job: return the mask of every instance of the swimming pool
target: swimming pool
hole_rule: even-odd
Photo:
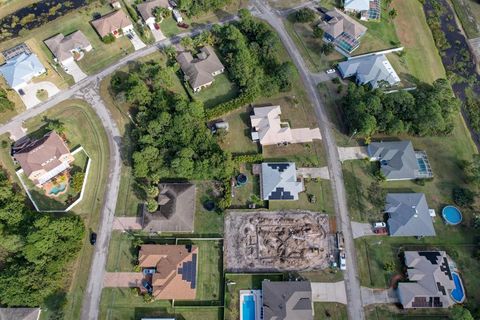
[[[443,217],[447,223],[451,225],[455,225],[459,224],[462,220],[462,215],[459,209],[453,206],[450,205],[443,208],[442,213]]]
[[[49,194],[57,195],[61,192],[63,192],[66,188],[66,183],[63,183],[56,185],[51,188],[49,192]]]
[[[426,174],[428,173],[427,166],[425,162],[422,158],[417,158],[417,161],[419,169],[419,173],[422,174]]]
[[[465,299],[465,296],[462,282],[460,277],[456,272],[452,272],[452,276],[454,281],[455,287],[455,289],[451,291],[451,296],[454,301],[458,303],[462,303]]]
[[[242,307],[242,319],[240,320],[255,320],[255,303],[254,296],[252,295],[245,295],[243,300]]]

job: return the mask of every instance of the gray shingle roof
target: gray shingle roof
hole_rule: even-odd
[[[368,153],[370,158],[380,161],[381,171],[387,180],[402,180],[415,179],[417,176],[418,168],[418,164],[412,144],[410,141],[393,141],[391,142],[372,142],[368,147]]]
[[[308,281],[278,282],[264,281],[262,282],[263,306],[264,320],[313,320],[312,299],[312,294],[310,282]]]
[[[83,33],[82,31],[78,30],[66,36],[62,34],[58,34],[44,41],[47,46],[54,55],[60,62],[72,57],[71,51],[75,49],[83,49],[91,45],[89,41]]]
[[[455,286],[451,273],[446,253],[443,251],[405,251],[405,263],[407,267],[407,271],[410,282],[399,282],[398,287],[399,299],[404,308],[437,307],[441,307],[446,308],[453,305],[453,301],[450,297],[450,293]]]
[[[425,195],[422,193],[388,193],[386,199],[385,212],[389,214],[389,218],[387,222],[389,230],[391,236],[434,236],[436,235],[432,220],[429,213],[429,210]]]
[[[340,72],[344,78],[355,76],[359,84],[370,84],[374,88],[378,87],[380,81],[385,81],[390,85],[394,85],[400,82],[400,79],[388,60],[385,55],[381,54],[382,55],[371,54],[373,55],[349,58],[347,61],[340,62],[338,66]]]
[[[0,308],[0,320],[38,320],[40,316],[41,310],[40,308]]]
[[[214,80],[213,74],[219,72],[223,72],[224,68],[223,64],[222,64],[211,46],[206,46],[200,49],[200,52],[195,59],[190,52],[186,51],[182,52],[177,56],[177,60],[183,72],[188,78],[189,83],[194,89],[210,83]]]
[[[367,30],[367,28],[346,14],[336,8],[332,10],[327,12],[326,14],[330,19],[319,24],[319,27],[323,29],[327,33],[334,38],[336,38],[342,34],[343,32],[347,34],[356,39],[362,36]]]
[[[261,168],[261,194],[263,200],[298,200],[298,193],[303,192],[303,185],[302,181],[297,181],[297,176],[295,163],[262,163]]]

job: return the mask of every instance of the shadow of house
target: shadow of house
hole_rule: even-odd
[[[196,188],[194,184],[188,183],[164,183],[159,184],[158,207],[157,211],[150,213],[144,205],[143,214],[142,229],[148,232],[194,232],[194,219],[196,196]]]

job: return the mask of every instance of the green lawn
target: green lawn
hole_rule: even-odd
[[[221,143],[222,148],[234,154],[255,153],[259,153],[261,149],[258,143],[252,142],[251,136],[250,117],[252,110],[249,106],[245,106],[234,111],[222,118],[229,123],[229,130]]]
[[[270,273],[271,274],[231,274],[227,273],[229,274],[225,274],[225,281],[226,285],[225,296],[225,311],[224,320],[239,320],[240,305],[239,290],[257,289],[261,289],[263,280],[278,281],[283,281],[283,275]]]
[[[124,55],[133,52],[133,47],[130,41],[126,37],[118,38],[114,43],[108,44],[103,43],[89,22],[93,19],[94,14],[101,14],[103,15],[113,10],[108,3],[102,4],[97,1],[85,7],[71,12],[59,18],[33,30],[25,32],[19,37],[0,43],[0,49],[9,48],[28,39],[33,38],[38,44],[49,59],[49,62],[53,63],[51,53],[45,45],[43,41],[59,33],[69,34],[77,30],[81,30],[89,40],[92,45],[93,50],[85,55],[83,59],[78,62],[83,71],[88,74],[93,74],[118,60]]]
[[[445,71],[439,54],[436,47],[430,30],[427,24],[421,3],[417,0],[394,0],[392,6],[397,10],[398,14],[394,21],[395,28],[399,39],[405,48],[405,60],[408,67],[408,74],[398,74],[402,79],[407,78],[411,82],[416,82],[421,81],[430,83],[439,78],[445,78]]]
[[[2,77],[0,77],[0,88],[4,89],[7,93],[7,98],[14,103],[14,106],[12,110],[7,110],[0,112],[0,123],[3,124],[5,123],[16,115],[25,111],[25,106],[19,95],[12,89],[7,85],[5,79]]]
[[[252,164],[240,164],[237,169],[236,175],[241,173],[246,175],[248,179],[247,183],[241,186],[237,186],[233,188],[234,196],[232,199],[232,204],[231,208],[240,209],[248,209],[248,204],[255,203],[257,208],[262,207],[266,207],[266,203],[260,200],[260,177],[257,175],[253,175],[252,170]]]
[[[439,309],[435,309],[429,308],[422,310],[423,309],[409,310],[399,310],[396,306],[390,305],[374,305],[366,308],[366,320],[416,320],[420,319],[429,320],[440,320],[453,319],[449,315],[448,310],[437,308]]]
[[[196,99],[204,103],[205,108],[209,108],[230,100],[234,98],[238,95],[238,89],[228,78],[227,73],[223,73],[214,77],[215,79],[212,85],[208,87],[203,89],[197,93],[192,92],[192,96]]]
[[[347,310],[346,306],[342,304],[336,303],[324,303],[314,302],[314,319],[319,320],[323,319],[340,320],[344,320],[348,319]]]
[[[211,200],[214,201],[218,200],[220,194],[217,184],[211,181],[196,181],[196,208],[194,226],[194,232],[197,234],[209,234],[216,237],[223,235],[223,214],[215,211],[208,211],[203,207],[204,203]]]

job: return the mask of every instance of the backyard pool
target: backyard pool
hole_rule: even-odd
[[[66,183],[60,183],[62,184],[55,185],[50,189],[49,194],[53,195],[57,195],[65,190],[67,186]]]
[[[462,303],[465,299],[465,296],[462,282],[460,277],[456,272],[452,272],[452,276],[455,284],[455,289],[451,291],[451,296],[454,301],[458,303]]]
[[[243,300],[242,307],[242,319],[240,320],[255,320],[255,303],[254,296],[252,295],[245,295]]]
[[[261,290],[240,290],[240,320],[260,320],[262,316],[261,315],[261,307],[262,301]]]
[[[451,225],[455,225],[459,224],[462,220],[462,215],[459,209],[453,206],[450,206],[450,205],[443,208],[442,213],[443,217],[447,223]]]

